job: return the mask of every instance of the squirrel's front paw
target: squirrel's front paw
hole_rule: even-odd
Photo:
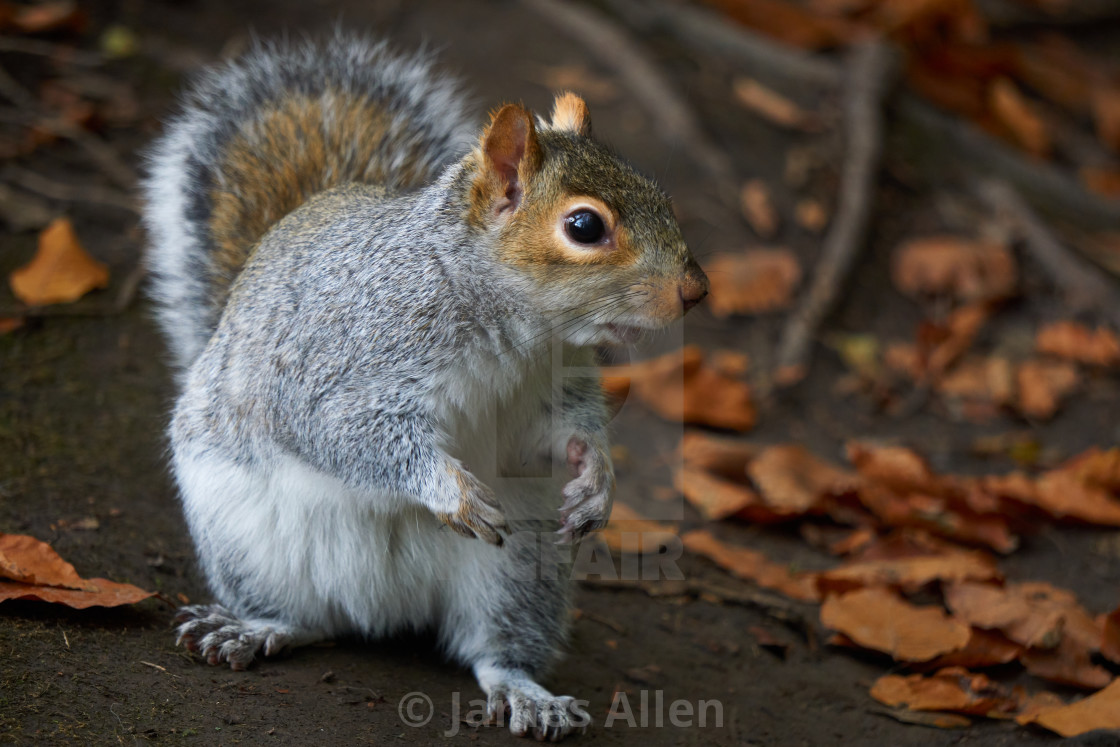
[[[567,483],[563,490],[565,500],[560,510],[562,525],[558,533],[561,543],[570,543],[581,539],[592,531],[605,527],[610,515],[614,482],[613,469],[606,444],[595,439],[573,436],[567,443],[567,462],[574,479]]]
[[[497,546],[503,545],[503,532],[508,534],[509,528],[493,492],[468,471],[459,467],[453,467],[452,471],[460,490],[460,497],[457,509],[452,512],[437,512],[437,517],[445,524],[458,533],[469,538],[478,538]]]

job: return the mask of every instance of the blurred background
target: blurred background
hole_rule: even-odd
[[[604,385],[616,400],[616,518],[595,547],[612,553],[619,573],[580,581],[571,651],[546,684],[589,700],[598,725],[620,696],[663,691],[664,702],[719,700],[723,724],[683,728],[617,721],[590,737],[605,744],[1039,744],[1063,735],[1118,744],[1120,648],[1120,381],[1120,4],[1112,0],[501,0],[408,2],[147,0],[0,2],[0,306],[0,531],[46,540],[82,574],[133,583],[164,596],[129,607],[78,611],[27,600],[0,604],[0,734],[17,742],[134,740],[431,742],[458,726],[460,739],[506,744],[505,732],[459,722],[450,693],[477,698],[471,676],[443,664],[427,639],[310,648],[240,673],[208,668],[173,646],[168,604],[207,600],[165,464],[164,426],[175,394],[145,298],[137,184],[144,152],[192,71],[245,50],[254,37],[316,35],[341,27],[388,38],[404,50],[424,44],[471,93],[477,116],[509,100],[546,112],[557,90],[574,90],[588,101],[596,134],[671,194],[684,234],[712,280],[712,296],[669,334],[612,358]],[[396,705],[411,690],[435,699],[435,718],[420,729],[403,726]],[[678,564],[685,579],[632,578],[642,557]]]

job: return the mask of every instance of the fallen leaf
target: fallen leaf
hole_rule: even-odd
[[[937,377],[950,368],[968,349],[991,314],[991,308],[986,303],[973,303],[955,310],[947,318],[944,325],[944,338],[928,353],[927,368],[932,376]]]
[[[998,242],[968,239],[949,235],[940,235],[913,239],[896,248],[893,255],[891,273],[894,284],[904,294],[918,298],[929,295],[946,295],[959,300],[969,301],[1002,299],[1013,294],[1017,281],[1017,269],[1014,259],[1006,246]]]
[[[983,422],[997,416],[1002,409],[1015,402],[1015,370],[1008,359],[1000,356],[969,356],[941,375],[934,381],[934,389],[941,397],[950,411],[975,422]]]
[[[1037,724],[1064,737],[1073,737],[1099,729],[1120,729],[1120,681],[1114,681],[1102,690],[1071,704],[1039,709],[1028,722]]]
[[[762,504],[761,498],[750,488],[740,483],[736,483],[701,470],[685,467],[674,473],[674,485],[701,514],[707,520],[717,520],[738,514],[751,506],[758,506]]]
[[[712,290],[707,306],[717,317],[726,317],[732,314],[754,314],[782,309],[788,306],[801,279],[801,267],[795,255],[787,249],[757,249],[735,254],[723,253],[714,258],[707,268]]]
[[[890,674],[880,677],[873,685],[870,692],[872,697],[888,706],[905,706],[914,711],[943,711],[982,716],[1010,713],[1017,708],[1018,703],[1008,692],[982,674],[971,673],[961,667],[949,667],[928,676],[918,674],[907,676]]]
[[[747,473],[758,489],[766,505],[775,510],[793,515],[803,515],[820,509],[825,498],[854,492],[858,481],[855,475],[816,457],[804,447],[795,444],[769,446],[747,465]]]
[[[43,2],[29,6],[19,6],[8,22],[18,31],[27,34],[43,33],[66,28],[78,30],[84,25],[85,15],[79,8],[77,3],[70,0],[61,0],[53,2]]]
[[[1028,649],[1021,654],[1020,661],[1030,674],[1057,684],[1095,690],[1106,686],[1114,679],[1109,671],[1093,662],[1091,648],[1065,635],[1055,649]]]
[[[30,263],[12,272],[9,279],[12,291],[23,302],[32,306],[74,302],[91,290],[106,287],[110,281],[107,267],[90,256],[78,241],[68,218],[59,218],[50,224],[39,236],[38,251]]]
[[[749,372],[750,366],[750,359],[748,355],[739,351],[718,349],[710,352],[710,361],[712,368],[721,374],[734,378],[741,378]]]
[[[1028,101],[1011,80],[1005,77],[1000,77],[993,81],[989,88],[989,102],[992,112],[1017,144],[1034,156],[1047,157],[1053,148],[1048,128],[1034,105]]]
[[[733,481],[743,482],[746,477],[746,464],[758,454],[760,449],[756,445],[727,438],[714,436],[694,430],[688,430],[683,434],[680,446],[680,455],[684,466],[698,470],[709,472]]]
[[[922,666],[937,669],[954,666],[968,668],[990,667],[1009,663],[1017,660],[1025,650],[1023,646],[1010,640],[999,632],[972,627],[968,643],[962,649],[937,657]]]
[[[817,115],[805,110],[789,99],[751,78],[739,77],[734,82],[734,92],[738,102],[771,123],[783,128],[807,132],[816,132],[821,130],[821,121]]]
[[[1072,593],[1043,582],[1027,582],[1004,587],[986,583],[963,581],[950,584],[944,589],[945,603],[956,617],[980,628],[998,630],[1010,639],[1027,647],[1050,649],[1057,647],[1062,640],[1067,621],[1089,616],[1080,606]]]
[[[1105,145],[1114,151],[1120,152],[1120,88],[1116,85],[1097,85],[1094,90],[1092,96],[1092,110],[1098,136]]]
[[[59,603],[79,610],[93,606],[117,606],[137,602],[155,595],[129,584],[116,583],[102,578],[82,579],[71,565],[65,561],[46,543],[25,535],[0,534],[0,577],[7,580],[0,580],[0,602],[12,599],[41,601]]]
[[[658,554],[662,547],[672,547],[680,541],[675,526],[647,519],[625,504],[616,502],[613,507],[610,520],[607,526],[601,530],[597,534],[612,550],[629,554]]]
[[[1092,331],[1077,322],[1064,321],[1046,325],[1038,330],[1035,340],[1035,347],[1037,352],[1092,366],[1110,367],[1120,365],[1120,337],[1107,328],[1099,327]]]
[[[897,588],[905,592],[914,592],[933,582],[948,583],[962,581],[999,581],[1002,577],[993,559],[985,553],[965,550],[949,550],[935,554],[889,559],[851,561],[819,574],[818,585],[822,593],[842,593],[865,587],[888,587]]]
[[[899,661],[922,662],[962,648],[968,643],[970,632],[969,625],[946,615],[939,607],[911,605],[893,592],[882,588],[867,588],[840,595],[829,596],[821,606],[821,622],[828,628],[841,632],[859,646],[888,654]]]
[[[786,566],[775,563],[761,553],[752,550],[723,543],[706,530],[693,530],[683,536],[684,547],[690,552],[706,557],[738,578],[751,581],[762,587],[772,589],[794,599],[812,601],[819,600],[814,573],[794,573]]]
[[[1002,499],[1039,509],[1052,518],[1063,519],[1108,526],[1120,526],[1120,502],[1113,498],[1114,485],[1099,483],[1100,479],[1109,477],[1104,469],[1120,452],[1114,449],[1106,452],[1092,450],[1053,470],[1048,471],[1033,481],[1021,473],[1014,472],[1003,476],[987,476],[980,479],[980,483],[985,491]]]
[[[828,225],[829,217],[828,212],[820,201],[809,198],[797,201],[794,213],[797,224],[810,233],[819,234]]]
[[[1045,710],[1049,710],[1067,705],[1065,701],[1055,693],[1048,691],[1042,691],[1031,695],[1022,694],[1020,698],[1020,709],[1015,719],[1018,724],[1025,725],[1034,722],[1036,716]]]
[[[762,238],[767,239],[773,236],[778,229],[779,217],[772,200],[769,188],[763,179],[751,179],[744,184],[740,192],[740,203],[743,214],[755,232]]]
[[[1102,639],[1100,647],[1100,653],[1114,663],[1120,663],[1120,606],[1102,618]]]
[[[774,0],[705,0],[706,4],[716,8],[737,22],[792,45],[808,49],[822,49],[844,44],[860,35],[860,27],[843,19],[817,15],[797,5]]]
[[[1083,166],[1078,171],[1078,176],[1087,189],[1097,194],[1110,198],[1120,197],[1120,169]]]
[[[670,421],[700,424],[744,432],[754,426],[755,412],[749,387],[746,383],[721,374],[704,363],[704,356],[699,346],[687,346],[679,350],[647,361],[604,369],[605,385],[617,390],[617,378],[629,378],[631,392],[657,414]]]
[[[1018,391],[1018,409],[1026,416],[1040,420],[1047,420],[1055,415],[1062,401],[1077,389],[1080,383],[1079,373],[1073,364],[1063,361],[1028,360],[1020,364],[1016,372],[1016,380]]]

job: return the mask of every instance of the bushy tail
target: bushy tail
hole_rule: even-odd
[[[472,135],[463,100],[453,81],[434,75],[427,56],[398,56],[381,43],[339,34],[322,44],[258,43],[245,57],[204,74],[186,93],[182,111],[170,121],[150,152],[144,218],[150,241],[148,264],[159,319],[178,363],[184,370],[202,350],[216,328],[230,288],[256,244],[270,226],[319,191],[348,182],[379,184],[393,190],[409,189],[429,181],[442,167],[465,151]]]

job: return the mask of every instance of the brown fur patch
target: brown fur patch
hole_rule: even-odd
[[[230,284],[244,265],[257,242],[271,226],[315,194],[329,188],[351,182],[382,184],[402,189],[420,185],[429,175],[416,165],[390,174],[378,153],[407,151],[407,143],[384,149],[390,126],[390,116],[372,102],[361,101],[337,92],[328,92],[316,97],[290,96],[258,114],[257,118],[227,144],[219,170],[224,180],[213,189],[210,228],[215,247],[215,259],[221,275],[213,300],[220,306],[224,305]],[[405,164],[420,164],[419,154],[407,154]]]
[[[589,136],[591,132],[591,124],[589,110],[585,102],[577,94],[570,92],[563,92],[555,98],[550,124],[553,129],[568,131],[584,136]]]

